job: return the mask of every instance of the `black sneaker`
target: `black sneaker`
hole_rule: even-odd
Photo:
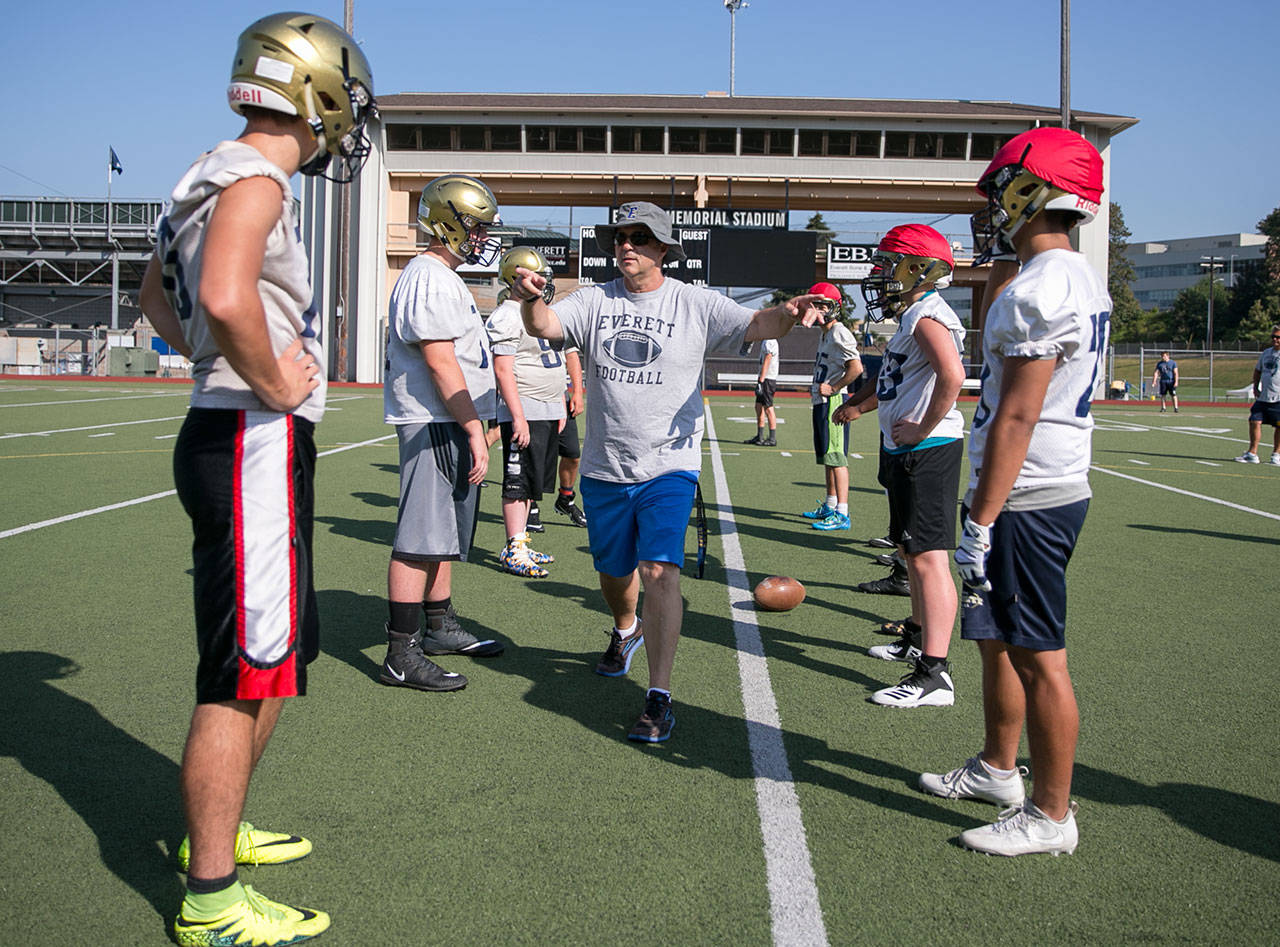
[[[492,639],[479,639],[461,626],[451,604],[440,619],[428,614],[428,627],[421,640],[423,653],[430,655],[458,654],[476,657],[486,657],[502,655],[505,647],[502,642]]]
[[[880,538],[874,538],[867,541],[867,545],[876,548],[895,549],[896,545],[892,542],[888,536]]]
[[[875,629],[878,634],[894,637],[900,637],[905,634],[921,632],[921,627],[909,617],[900,620],[886,621]]]
[[[762,441],[759,442],[761,446],[773,447],[777,446],[777,442],[776,437],[771,436]]]
[[[765,442],[757,435],[743,441],[743,445],[761,446]]]
[[[926,706],[953,706],[955,698],[953,681],[949,673],[949,665],[945,662],[930,671],[922,660],[917,658],[913,670],[897,684],[874,692],[868,700],[879,705],[902,708],[912,708]]]
[[[406,635],[393,633],[388,630],[388,651],[382,667],[379,679],[384,685],[408,687],[426,691],[441,692],[460,690],[468,684],[467,678],[460,674],[446,671],[427,658],[421,650],[421,633]]]
[[[583,528],[587,527],[587,519],[584,512],[576,505],[574,496],[565,496],[560,493],[553,508],[559,513],[568,516],[573,526]]]
[[[864,582],[857,585],[858,590],[872,594],[882,594],[906,596],[910,596],[910,583],[908,578],[904,576],[900,577],[896,571],[879,580]]]
[[[635,631],[625,639],[621,638],[616,629],[610,629],[610,643],[606,651],[599,660],[594,673],[610,677],[622,677],[628,672],[635,654],[644,640],[641,623],[637,618],[637,626]]]
[[[526,527],[526,531],[531,532],[540,533],[545,532],[545,528],[540,519],[540,512],[537,504],[533,503],[530,507]]]
[[[873,561],[881,565],[889,567],[893,567],[896,562],[896,553],[884,553],[873,557]]]
[[[663,742],[669,739],[675,720],[671,705],[670,695],[651,690],[647,693],[644,711],[626,737],[631,741],[651,743]]]

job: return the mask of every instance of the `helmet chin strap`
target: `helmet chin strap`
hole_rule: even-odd
[[[327,169],[331,157],[327,151],[323,121],[316,110],[312,85],[309,79],[304,83],[304,98],[307,111],[305,119],[316,141],[316,151],[301,163],[299,170],[303,175],[314,176],[322,175]]]

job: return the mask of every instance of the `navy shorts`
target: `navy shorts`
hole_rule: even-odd
[[[1266,402],[1258,400],[1254,402],[1251,408],[1249,418],[1249,422],[1259,422],[1273,426],[1280,426],[1280,402]]]
[[[993,589],[986,592],[962,589],[961,637],[968,640],[994,640],[1035,651],[1064,650],[1067,605],[1065,573],[1090,503],[1085,499],[1059,507],[1022,511],[1001,511],[990,530],[992,547],[987,560],[987,575]],[[961,516],[967,516],[968,510],[962,507]]]
[[[301,696],[306,690],[306,665],[319,654],[319,621],[312,569],[315,450],[312,421],[268,411],[190,408],[174,448],[173,463],[177,495],[192,522],[195,619],[199,657],[196,684],[197,704]]]
[[[617,578],[629,576],[641,561],[668,562],[683,567],[686,534],[693,505],[699,475],[691,471],[675,471],[635,484],[616,483],[583,476],[579,484],[584,508],[588,518],[588,539],[596,571]]]
[[[1177,385],[1173,382],[1167,382],[1162,379],[1159,383],[1159,392],[1160,396],[1173,395],[1177,393]]]

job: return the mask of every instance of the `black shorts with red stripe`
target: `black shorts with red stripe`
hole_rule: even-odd
[[[199,657],[196,690],[198,703],[296,696],[306,693],[306,665],[318,655],[318,612],[312,572],[315,448],[313,422],[295,416],[263,411],[190,408],[176,444],[173,461],[177,493],[192,522],[195,619]]]

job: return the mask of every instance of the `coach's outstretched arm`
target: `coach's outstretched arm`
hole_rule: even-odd
[[[813,326],[821,316],[820,310],[813,303],[828,298],[820,294],[804,294],[790,299],[775,306],[759,310],[755,312],[745,334],[745,341],[752,342],[768,339],[779,338],[785,335],[799,322],[802,326],[809,327]]]
[[[563,331],[559,320],[553,309],[548,306],[542,296],[542,291],[546,284],[546,278],[523,267],[517,267],[516,272],[520,279],[512,286],[512,295],[520,300],[522,318],[527,332],[534,336],[556,342],[563,340]]]

